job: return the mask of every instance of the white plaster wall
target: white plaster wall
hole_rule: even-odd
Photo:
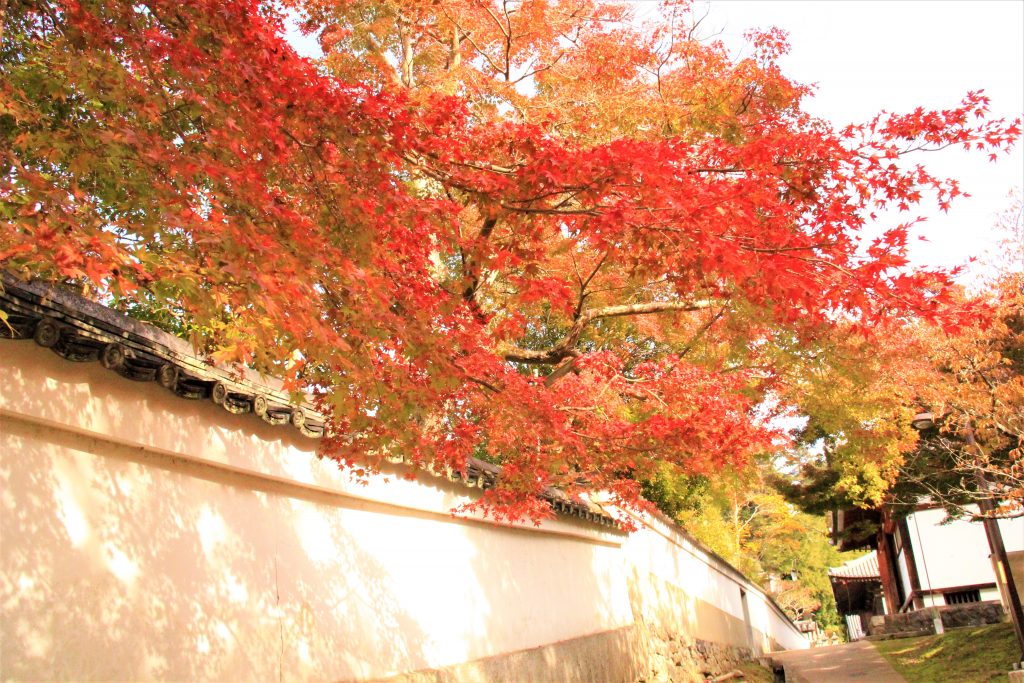
[[[808,641],[780,612],[760,589],[749,582],[737,571],[700,547],[674,526],[648,516],[642,520],[641,528],[627,539],[623,547],[634,581],[634,602],[642,606],[642,613],[647,623],[657,623],[689,633],[698,638],[750,647],[756,652],[766,652],[776,649],[799,649],[808,647]],[[741,590],[747,594],[747,612],[750,618],[750,628],[745,621]]]
[[[897,562],[899,566],[898,576],[902,586],[904,596],[910,596],[913,591],[909,570],[910,560],[905,546],[897,555]]]
[[[988,588],[980,590],[980,601],[995,601],[1001,599],[1000,593],[998,588]]]
[[[996,579],[990,556],[990,550],[983,526],[980,522],[959,520],[944,524],[945,512],[941,509],[930,509],[917,512],[908,517],[907,524],[914,550],[916,567],[922,589],[940,589],[990,583],[995,583]],[[1007,551],[1024,550],[1024,519],[1001,520],[1000,527]],[[998,591],[994,591],[991,599],[998,599]]]
[[[135,384],[95,364],[75,365],[28,342],[2,341],[0,353],[0,678],[21,680],[82,679],[262,680],[267,678],[351,680],[448,665],[630,626],[638,604],[656,619],[685,626],[695,637],[735,644],[807,646],[800,635],[757,590],[657,519],[629,537],[560,518],[537,529],[501,527],[477,520],[453,520],[448,510],[471,499],[469,490],[441,479],[407,481],[391,476],[358,482],[313,456],[314,443],[287,429],[228,413],[210,403],[183,401],[153,383]],[[744,584],[752,626],[744,625],[739,586]]]
[[[1000,530],[1003,537],[1007,552],[1015,552],[1024,551],[1024,517],[1018,517],[1013,519],[1000,520],[999,523]]]

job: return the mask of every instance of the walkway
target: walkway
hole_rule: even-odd
[[[786,683],[840,683],[853,682],[876,683],[906,683],[904,678],[895,672],[869,641],[863,640],[843,645],[814,648],[806,650],[794,650],[772,654],[771,658],[785,666]]]

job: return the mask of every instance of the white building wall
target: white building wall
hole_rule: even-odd
[[[992,583],[996,582],[987,539],[982,523],[963,520],[942,524],[946,516],[942,509],[930,509],[914,513],[907,518],[907,524],[914,550],[914,557],[920,585],[923,590],[938,590]],[[1000,527],[1004,542],[1008,552],[1024,549],[1024,519],[1001,520]],[[981,600],[999,600],[998,590],[994,588],[982,590]],[[926,601],[926,605],[941,605],[946,604],[940,595]]]
[[[899,566],[899,570],[898,574],[904,596],[910,596],[913,590],[909,572],[910,562],[909,555],[905,546],[897,555],[897,562]]]

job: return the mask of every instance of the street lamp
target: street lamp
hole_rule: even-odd
[[[1009,609],[1021,654],[1020,660],[1013,668],[1024,668],[1024,611],[1008,559],[998,521],[993,516],[995,509],[994,498],[982,471],[975,468],[975,476],[978,487],[985,495],[979,499],[979,507],[984,515],[983,523],[991,553],[995,557],[997,571],[1006,589]],[[923,432],[936,426],[935,416],[928,411],[916,414],[910,424],[916,431]],[[980,448],[974,437],[973,429],[969,426],[962,431],[969,446],[977,452]]]
[[[911,422],[911,427],[918,431],[924,431],[930,429],[935,426],[934,415],[930,412],[917,413]]]

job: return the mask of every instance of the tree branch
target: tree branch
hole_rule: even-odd
[[[696,343],[700,340],[717,321],[723,317],[727,310],[727,306],[723,306],[701,326],[687,343],[679,354],[680,357],[687,355],[693,348]]]
[[[550,364],[557,363],[578,354],[575,347],[584,329],[593,321],[607,318],[655,314],[667,312],[690,312],[707,309],[717,303],[712,300],[701,300],[693,302],[671,301],[616,305],[587,310],[578,315],[566,336],[553,347],[547,350],[537,350],[514,348],[502,349],[502,356],[508,361],[535,364]]]
[[[464,252],[462,256],[463,260],[465,274],[468,279],[467,285],[463,292],[463,297],[465,301],[476,308],[476,294],[480,286],[480,268],[476,259],[471,254],[468,258]],[[478,239],[482,241],[487,241],[490,237],[497,223],[497,218],[490,217],[485,220],[478,235]]]

